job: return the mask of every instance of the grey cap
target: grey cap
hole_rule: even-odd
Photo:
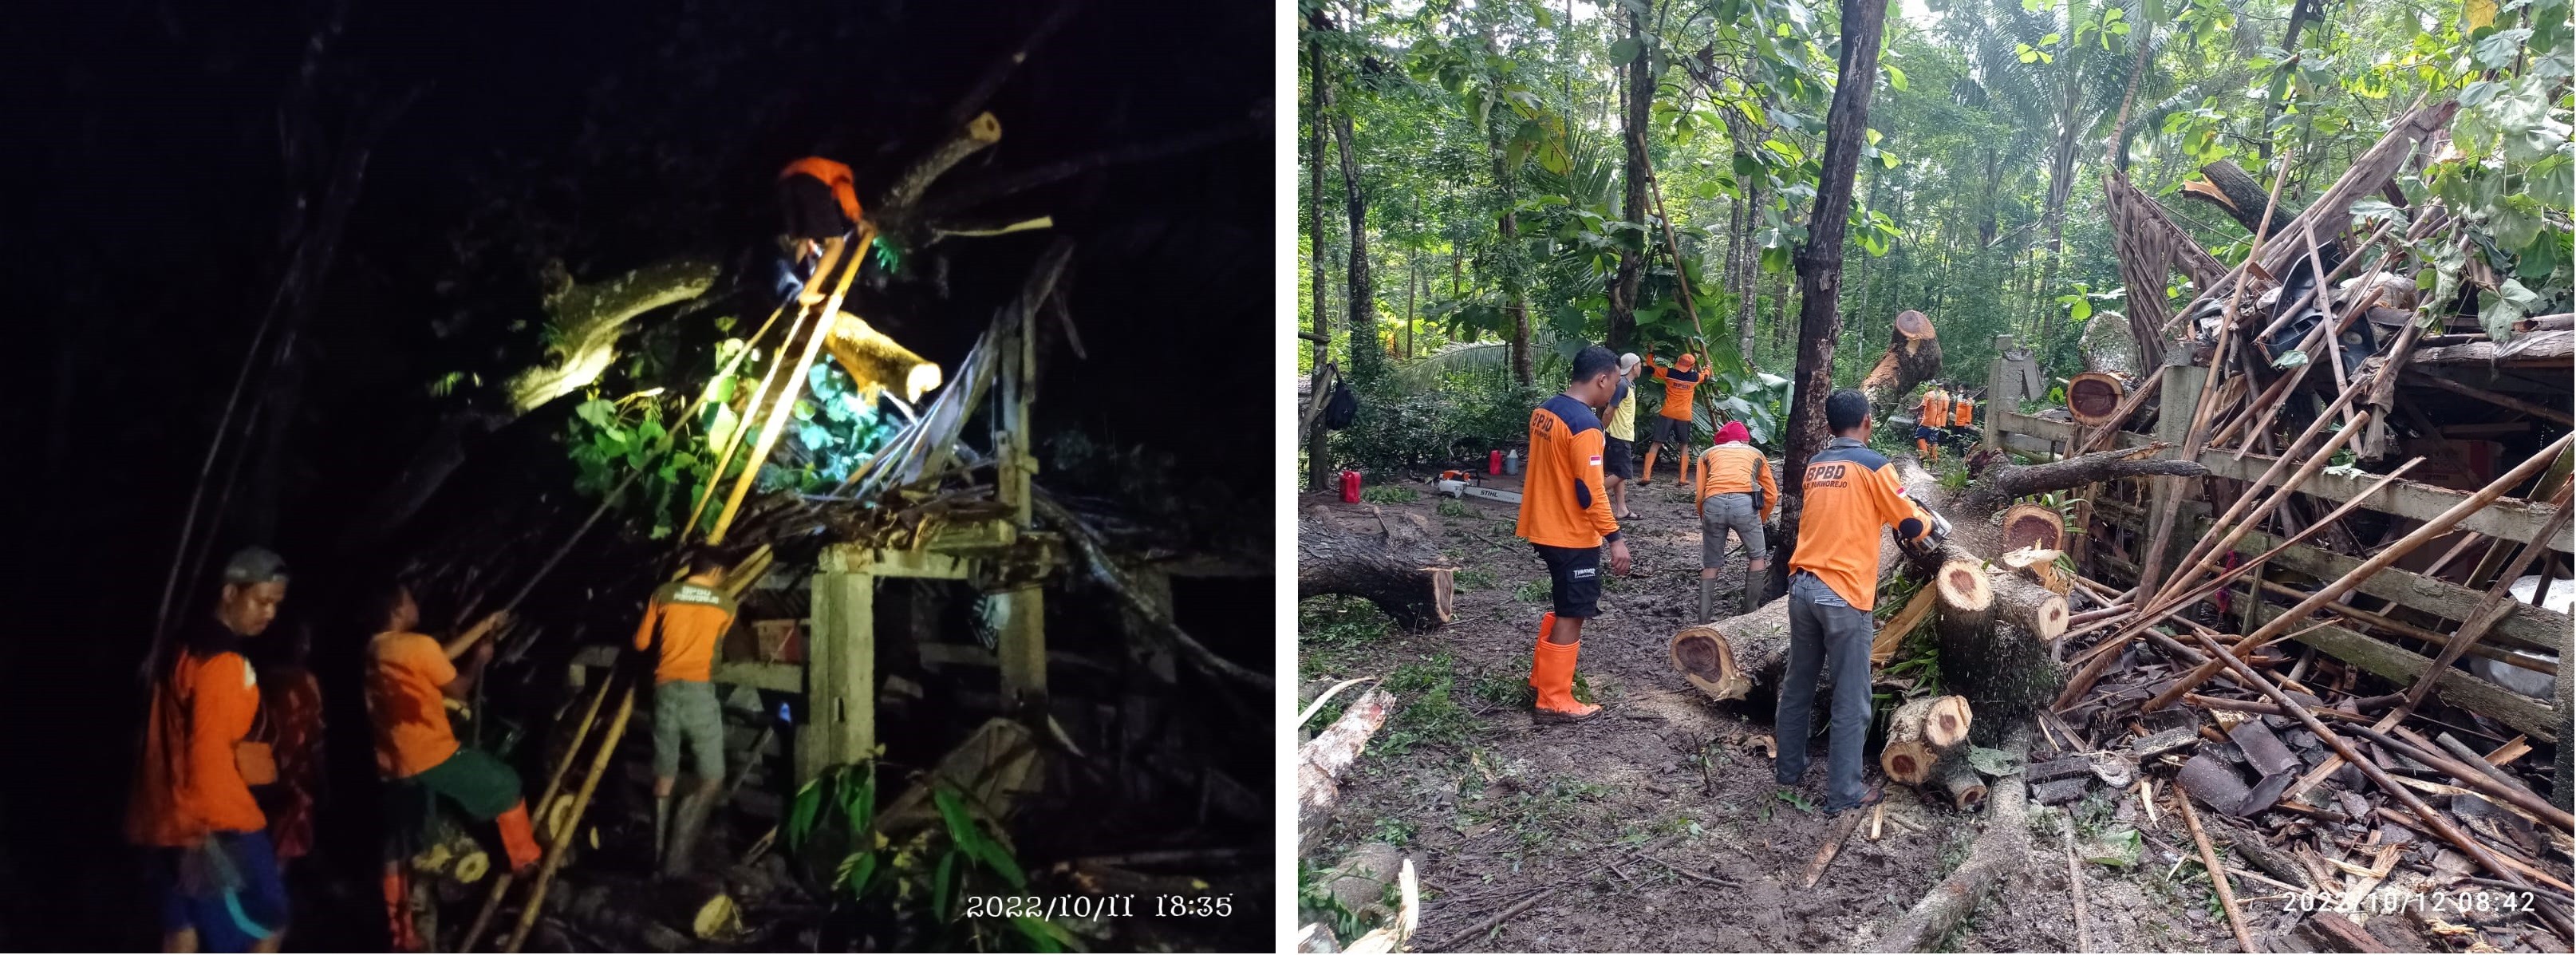
[[[284,582],[288,581],[288,569],[282,557],[262,547],[253,546],[240,549],[228,558],[223,574],[223,580],[226,585]]]
[[[1642,360],[1636,353],[1624,353],[1619,360],[1619,369],[1624,373],[1635,368]]]

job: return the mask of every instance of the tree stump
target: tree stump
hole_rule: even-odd
[[[2084,372],[2070,378],[2066,387],[2066,407],[2075,421],[2087,428],[2098,428],[2112,421],[2127,394],[2128,385],[2120,376],[2103,372]]]
[[[1422,517],[1407,513],[1390,514],[1373,506],[1366,515],[1319,505],[1306,511],[1299,528],[1298,598],[1302,600],[1331,593],[1360,597],[1380,607],[1401,626],[1414,631],[1436,627],[1451,621],[1454,610],[1454,570],[1441,565]]]

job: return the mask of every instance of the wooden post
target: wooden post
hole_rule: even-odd
[[[2208,369],[2189,364],[2189,349],[2177,349],[2169,353],[2168,365],[2164,366],[2156,437],[2178,449],[2186,442]],[[2170,515],[2188,486],[2183,478],[2158,477],[2152,487],[2150,514],[2168,533],[2155,534],[2141,560],[2137,593],[2152,595],[2167,572],[2165,548],[2169,539]],[[2178,451],[2159,452],[2165,457],[2177,457]]]
[[[997,491],[1002,502],[1014,508],[1012,528],[1016,533],[1031,528],[1033,506],[1031,479],[1037,469],[1037,460],[1030,452],[1030,387],[1035,377],[1034,319],[1036,306],[1033,301],[1012,330],[998,398],[996,445],[1002,465]],[[1046,711],[1047,681],[1043,590],[1034,583],[1007,591],[996,601],[1003,614],[998,640],[1002,700],[1007,713],[1042,716]]]
[[[865,759],[874,751],[875,649],[873,623],[876,576],[871,572],[873,550],[851,545],[825,547],[811,584],[813,631],[807,671],[808,714],[797,730],[796,755],[798,785],[811,781],[833,767]]]

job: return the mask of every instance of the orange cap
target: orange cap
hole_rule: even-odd
[[[1675,365],[1678,369],[1686,371],[1690,370],[1694,367],[1695,359],[1693,355],[1689,353],[1683,353],[1676,360]]]

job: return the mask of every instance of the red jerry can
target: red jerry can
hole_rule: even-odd
[[[1491,450],[1489,454],[1489,475],[1502,475],[1504,470],[1504,452],[1500,450]]]
[[[1358,503],[1361,499],[1361,477],[1358,471],[1352,470],[1345,470],[1340,473],[1341,500],[1346,503]]]

